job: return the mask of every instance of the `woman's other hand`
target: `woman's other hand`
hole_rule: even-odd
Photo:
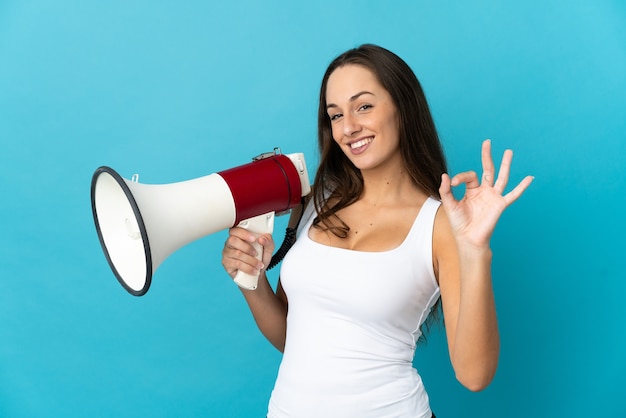
[[[497,177],[491,153],[491,140],[485,140],[482,145],[482,160],[483,172],[481,182],[474,170],[457,174],[451,179],[447,174],[443,174],[441,185],[439,190],[443,206],[449,219],[453,234],[458,242],[464,242],[479,247],[487,247],[498,220],[505,209],[522,195],[533,180],[533,176],[527,176],[512,190],[506,194],[503,194],[508,182],[513,154],[511,150],[505,150]],[[461,200],[456,200],[452,193],[452,188],[464,183],[466,187],[465,194]]]

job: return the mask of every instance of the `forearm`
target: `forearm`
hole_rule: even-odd
[[[491,268],[492,254],[489,248],[479,248],[459,245],[460,289],[460,295],[458,317],[454,345],[451,349],[451,358],[458,380],[471,390],[481,390],[489,384],[495,374],[498,362],[500,344],[495,304],[491,276]]]
[[[280,351],[283,351],[285,343],[287,306],[277,295],[271,287],[264,272],[262,272],[259,277],[257,289],[253,290],[240,289],[244,296],[257,325],[262,334]]]

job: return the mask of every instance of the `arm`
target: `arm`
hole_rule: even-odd
[[[491,264],[492,254],[489,242],[497,221],[504,210],[519,197],[532,181],[532,177],[527,177],[508,194],[502,195],[508,179],[512,155],[511,151],[505,151],[497,181],[493,182],[495,174],[489,141],[484,141],[482,149],[483,175],[481,184],[474,172],[462,173],[451,179],[444,173],[440,190],[444,210],[437,215],[433,247],[440,288],[451,361],[458,380],[469,389],[476,391],[484,389],[492,380],[497,368],[499,353],[499,336],[491,274]],[[465,196],[458,202],[453,196],[450,188],[463,183],[467,186]]]
[[[461,384],[473,391],[483,390],[492,380],[497,368],[499,353],[499,336],[495,305],[491,279],[491,251],[489,247],[479,248],[464,247],[456,242],[452,234],[447,216],[444,211],[440,211],[436,218],[433,248],[436,255],[436,263],[441,295],[450,359],[457,378]]]
[[[286,326],[287,300],[279,280],[276,293],[271,287],[266,275],[265,267],[269,264],[274,247],[271,235],[267,234],[262,235],[257,238],[254,234],[242,228],[231,228],[222,253],[222,264],[229,275],[234,278],[239,270],[249,274],[259,274],[258,287],[254,290],[240,289],[261,332],[279,351],[283,351],[285,340]],[[263,248],[262,262],[255,258],[256,252],[251,243],[256,240]]]
[[[240,269],[249,274],[259,274],[259,279],[257,289],[253,290],[240,289],[262,334],[280,351],[284,350],[286,331],[286,320],[288,304],[287,298],[279,279],[276,292],[271,288],[266,275],[266,268],[269,264],[274,250],[274,243],[271,235],[262,235],[257,238],[250,232],[241,228],[231,228],[229,237],[226,242],[223,252],[222,264],[229,275],[234,278]],[[289,228],[296,228],[302,215],[304,203],[293,208],[289,222]],[[256,239],[263,248],[262,262],[255,258],[256,252],[252,244]]]

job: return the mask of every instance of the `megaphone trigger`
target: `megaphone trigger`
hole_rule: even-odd
[[[252,218],[241,221],[237,226],[252,232],[257,237],[266,233],[273,233],[274,225],[275,212],[270,212]],[[250,290],[255,290],[258,285],[258,275],[252,275],[239,271],[234,279],[235,283],[242,288]],[[263,247],[256,241],[252,244],[257,253],[256,259],[262,260]]]

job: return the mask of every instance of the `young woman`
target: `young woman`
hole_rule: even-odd
[[[508,194],[504,194],[513,153],[505,151],[497,178],[488,139],[482,146],[482,178],[469,171],[449,178],[442,148],[420,84],[407,64],[392,52],[374,45],[364,45],[338,56],[329,66],[322,81],[318,116],[320,161],[310,201],[301,220],[297,241],[284,259],[276,292],[268,283],[265,272],[275,245],[270,235],[255,236],[244,229],[232,228],[223,251],[223,266],[232,278],[239,271],[261,274],[256,291],[241,290],[263,335],[284,354],[269,405],[268,418],[342,417],[397,417],[424,418],[433,416],[422,381],[411,363],[426,318],[441,302],[451,362],[458,380],[471,391],[481,390],[491,382],[498,364],[499,338],[491,276],[490,238],[501,213],[529,187],[533,177],[527,177]],[[466,184],[465,197],[455,200],[450,187]],[[252,243],[256,240],[263,246],[262,262],[257,261]]]

